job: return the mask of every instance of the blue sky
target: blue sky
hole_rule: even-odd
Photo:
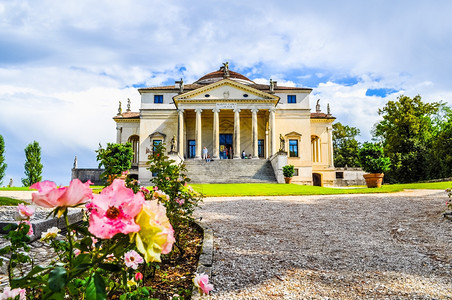
[[[59,184],[68,184],[74,156],[78,156],[79,167],[97,167],[95,151],[100,143],[115,142],[115,124],[112,119],[117,111],[119,99],[125,104],[129,97],[132,101],[132,110],[138,111],[140,98],[136,87],[171,84],[182,77],[185,82],[192,82],[206,73],[217,70],[225,60],[230,62],[231,69],[259,82],[267,82],[271,78],[280,84],[314,88],[311,99],[312,107],[319,98],[324,111],[328,102],[338,122],[360,128],[360,141],[371,140],[371,128],[379,119],[377,112],[387,102],[402,94],[413,96],[420,94],[425,101],[443,101],[450,104],[452,97],[451,75],[452,65],[452,22],[450,16],[452,2],[448,1],[265,1],[259,0],[237,1],[69,1],[0,1],[0,134],[5,138],[7,170],[2,184],[7,184],[11,177],[17,186],[24,175],[25,147],[36,139],[42,147],[43,177]]]

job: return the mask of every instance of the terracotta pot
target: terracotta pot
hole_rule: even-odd
[[[292,177],[285,177],[285,182],[286,184],[290,184],[292,180]]]
[[[364,174],[363,176],[366,182],[367,187],[370,188],[380,188],[382,184],[384,175],[384,173],[373,173],[369,174]]]

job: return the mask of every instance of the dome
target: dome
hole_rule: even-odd
[[[239,73],[232,71],[228,71],[229,75],[229,77],[226,76],[225,72],[223,67],[216,71],[207,74],[203,76],[195,82],[193,83],[200,84],[210,84],[227,78],[228,79],[239,82],[243,84],[253,84],[255,83],[243,75]]]

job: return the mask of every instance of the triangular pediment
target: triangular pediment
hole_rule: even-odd
[[[180,94],[174,97],[173,98],[175,103],[195,103],[218,102],[222,102],[226,101],[231,102],[273,102],[276,104],[280,98],[272,94],[264,92],[241,83],[227,79],[224,79],[188,92]]]

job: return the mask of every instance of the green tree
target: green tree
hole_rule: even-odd
[[[386,177],[392,182],[413,182],[423,180],[428,178],[430,165],[432,137],[434,131],[433,120],[438,112],[439,108],[441,104],[436,102],[428,103],[424,103],[419,95],[412,98],[403,95],[398,97],[397,101],[390,101],[381,109],[377,112],[383,117],[383,120],[376,124],[373,134],[376,139],[381,141],[383,145],[385,154],[391,159],[391,168]]]
[[[30,186],[33,184],[42,180],[42,172],[43,166],[41,163],[41,148],[38,142],[34,141],[34,142],[30,144],[25,148],[25,152],[26,160],[24,165],[26,178],[21,179],[24,186]]]
[[[123,172],[128,171],[131,167],[133,155],[133,149],[131,143],[121,144],[112,143],[108,143],[106,149],[103,149],[99,143],[99,148],[100,149],[96,150],[97,156],[97,161],[99,161],[99,167],[104,167],[105,171],[101,175],[106,182],[108,184],[112,182],[114,178],[119,177]]]
[[[452,177],[452,109],[442,104],[441,104],[439,116],[435,120],[435,125],[433,133],[432,145],[430,161],[431,161],[430,170],[429,168],[431,178],[443,178]]]
[[[333,134],[332,134],[334,154],[334,165],[337,167],[360,167],[358,156],[359,144],[355,137],[360,134],[360,130],[357,128],[342,124],[340,122],[333,124]]]
[[[4,183],[3,182],[3,178],[5,175],[5,171],[7,167],[7,165],[5,162],[4,151],[5,153],[5,147],[4,140],[2,135],[0,135],[0,184]]]

